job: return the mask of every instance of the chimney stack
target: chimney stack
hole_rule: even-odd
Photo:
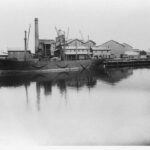
[[[37,54],[39,45],[39,37],[38,24],[38,18],[35,18],[35,54]]]

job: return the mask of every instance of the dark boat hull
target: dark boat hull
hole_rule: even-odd
[[[5,60],[0,60],[0,73],[2,74],[10,72],[14,73],[29,72],[55,72],[72,71],[76,71],[84,69],[90,67],[92,62],[91,60],[83,60],[65,61],[36,61],[38,62],[30,61],[23,61]]]

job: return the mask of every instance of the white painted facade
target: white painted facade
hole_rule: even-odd
[[[112,51],[108,48],[100,46],[94,46],[96,47],[92,47],[93,53],[93,57],[100,58],[110,58],[111,52]]]
[[[85,55],[90,54],[92,54],[89,49],[85,46],[77,46],[79,47],[73,46],[67,46],[69,47],[65,47],[64,54],[69,55],[83,54]]]
[[[90,48],[89,50],[86,46],[82,45],[83,46],[69,46],[65,47],[64,52],[65,57],[68,59],[87,59],[91,57],[92,55],[92,51],[91,53]]]

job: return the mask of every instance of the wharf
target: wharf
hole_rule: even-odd
[[[107,67],[108,68],[123,67],[134,67],[139,66],[143,67],[146,66],[150,66],[150,59],[138,59],[132,60],[128,59],[130,60],[120,59],[118,60],[106,60],[102,62],[104,63],[102,63],[104,68]]]

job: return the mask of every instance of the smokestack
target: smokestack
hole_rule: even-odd
[[[39,37],[38,24],[38,18],[35,18],[35,54],[37,54],[39,45]]]

